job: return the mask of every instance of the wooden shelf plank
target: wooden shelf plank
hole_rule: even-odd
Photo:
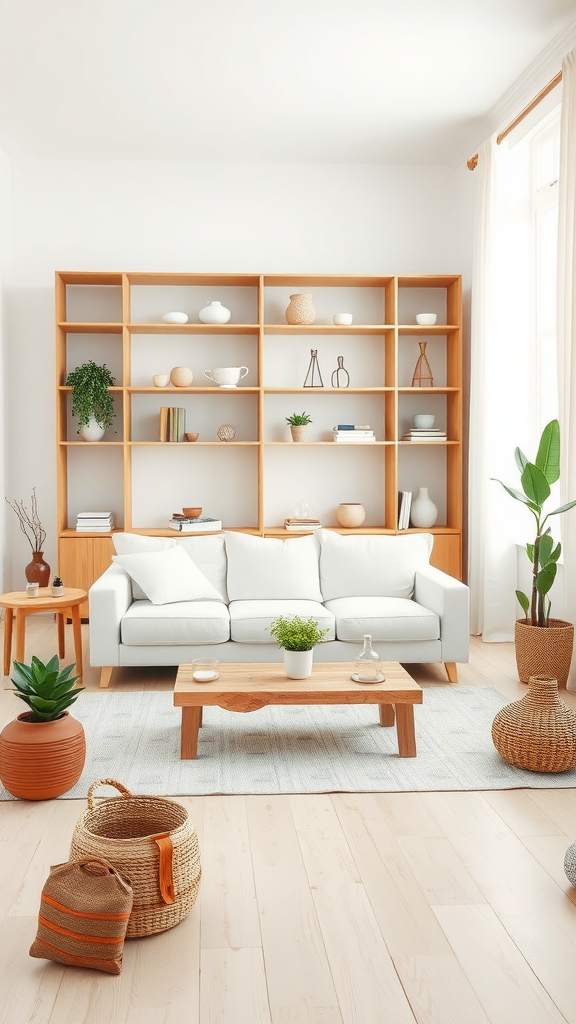
[[[122,447],[125,443],[121,441],[100,441],[94,442],[61,440],[57,443],[61,446],[70,447],[70,446],[91,447],[107,447],[111,446]]]
[[[462,442],[455,440],[436,440],[426,441],[422,440],[420,441],[414,440],[406,441],[401,440],[397,443],[401,447],[409,446],[411,447],[415,446],[422,447],[423,445],[430,446],[449,446],[458,445]]]
[[[60,392],[67,392],[72,393],[72,386],[61,385],[57,387]],[[110,386],[107,390],[111,392],[123,392],[125,389],[121,386]]]
[[[391,275],[376,276],[372,275],[301,275],[288,275],[284,274],[272,275],[265,274],[263,279],[265,287],[341,287],[356,288],[360,287],[383,288],[392,284],[395,278]]]
[[[202,441],[190,442],[184,441],[180,442],[158,441],[126,441],[127,446],[134,447],[136,446],[147,447],[161,446],[166,447],[170,446],[185,447],[217,446],[224,447],[253,446],[257,446],[261,443],[258,441]]]
[[[294,394],[327,393],[341,395],[344,393],[351,394],[378,394],[393,393],[396,389],[392,387],[371,387],[355,388],[351,387],[343,388],[333,388],[330,386],[317,386],[312,387],[263,387],[264,394]],[[428,392],[433,389],[427,388]],[[424,389],[414,389],[420,391]]]
[[[123,532],[123,528],[117,527],[109,531],[78,531],[74,528],[64,528],[59,533],[59,537],[64,538],[69,538],[71,537],[78,538],[111,537],[113,533]]]
[[[313,335],[317,334],[352,335],[377,335],[396,330],[394,325],[353,325],[347,326],[328,324],[314,324],[307,325],[271,324],[265,324],[263,328],[265,335]]]
[[[162,322],[158,323],[130,323],[126,325],[130,334],[139,334],[144,335],[153,334],[170,335],[174,334],[179,335],[193,334],[206,335],[258,335],[260,328],[258,324],[249,324],[231,323],[214,325],[214,324],[193,323],[179,324],[168,324]]]
[[[437,335],[444,335],[450,332],[457,331],[461,328],[457,325],[434,324],[436,325],[399,325],[398,329],[399,335],[408,336]]]
[[[172,285],[190,287],[210,286],[214,285],[257,288],[260,280],[260,275],[256,274],[202,273],[177,273],[163,272],[159,273],[137,272],[130,272],[126,274],[130,285],[136,286],[149,285],[160,286],[168,286]]]
[[[392,446],[396,443],[393,441],[359,442],[346,442],[324,441],[309,442],[307,441],[302,442],[286,441],[282,442],[276,441],[265,441],[261,442],[267,447],[272,446],[287,446],[301,448],[301,447],[324,446],[329,446],[335,448],[358,447],[375,448],[385,446]]]
[[[220,388],[215,386],[187,387],[180,387],[168,386],[165,388],[160,388],[153,386],[131,387],[126,388],[127,392],[134,394],[143,393],[156,393],[167,396],[168,395],[191,394],[190,393],[235,395],[240,394],[258,394],[260,389],[255,387]]]
[[[446,288],[460,280],[459,275],[398,275],[398,288]]]
[[[87,334],[122,334],[123,324],[118,322],[74,322],[60,321],[57,326],[68,334],[78,333]]]
[[[460,393],[462,389],[459,387],[448,386],[428,387],[417,387],[408,386],[404,387],[398,387],[397,391],[401,394],[418,394],[422,395],[435,394],[441,394]]]

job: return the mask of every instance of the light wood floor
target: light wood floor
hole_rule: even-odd
[[[576,836],[576,790],[539,790],[474,793],[368,794],[183,798],[200,835],[204,873],[199,899],[190,917],[171,932],[126,944],[122,976],[117,978],[31,959],[26,955],[34,934],[41,887],[50,865],[66,860],[72,828],[84,805],[84,801],[0,802],[0,1024],[355,1024],[576,1024],[576,892],[566,881],[562,866],[565,848]],[[460,667],[460,685],[493,685],[512,698],[526,691],[515,680],[512,644],[486,645],[473,638],[471,664]],[[55,625],[49,616],[36,616],[30,621],[27,653],[46,658],[55,652]],[[114,673],[112,687],[171,687],[172,670]],[[413,668],[422,685],[449,685],[438,667]],[[0,696],[1,723],[23,706],[6,689]],[[97,670],[86,671],[88,688],[97,689]],[[576,693],[566,699],[576,707]]]

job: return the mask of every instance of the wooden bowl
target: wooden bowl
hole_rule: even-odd
[[[185,437],[187,442],[196,442],[199,436],[199,433],[185,433]]]
[[[198,518],[202,512],[202,508],[193,508],[187,507],[182,509],[183,515],[188,518]]]

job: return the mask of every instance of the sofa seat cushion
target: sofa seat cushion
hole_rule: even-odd
[[[132,603],[122,619],[121,628],[121,640],[124,645],[179,645],[221,643],[228,641],[230,637],[230,624],[228,610],[223,603],[212,601],[179,602],[158,606],[147,600],[139,600]]]
[[[231,640],[243,643],[276,643],[267,628],[273,620],[282,615],[286,617],[298,616],[304,619],[314,617],[322,628],[327,628],[331,631],[325,635],[325,640],[335,640],[335,624],[334,615],[321,604],[310,600],[240,600],[231,602],[229,606],[231,630]]]
[[[345,597],[326,602],[325,606],[336,618],[336,635],[338,640],[361,642],[364,635],[369,633],[374,641],[417,641],[438,640],[440,636],[440,625],[438,615],[412,600],[386,597]]]

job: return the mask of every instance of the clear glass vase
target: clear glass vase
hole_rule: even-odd
[[[372,639],[370,635],[364,635],[364,644],[363,648],[357,655],[354,664],[352,679],[358,682],[365,683],[372,683],[384,681],[381,658],[373,648],[371,642]]]

